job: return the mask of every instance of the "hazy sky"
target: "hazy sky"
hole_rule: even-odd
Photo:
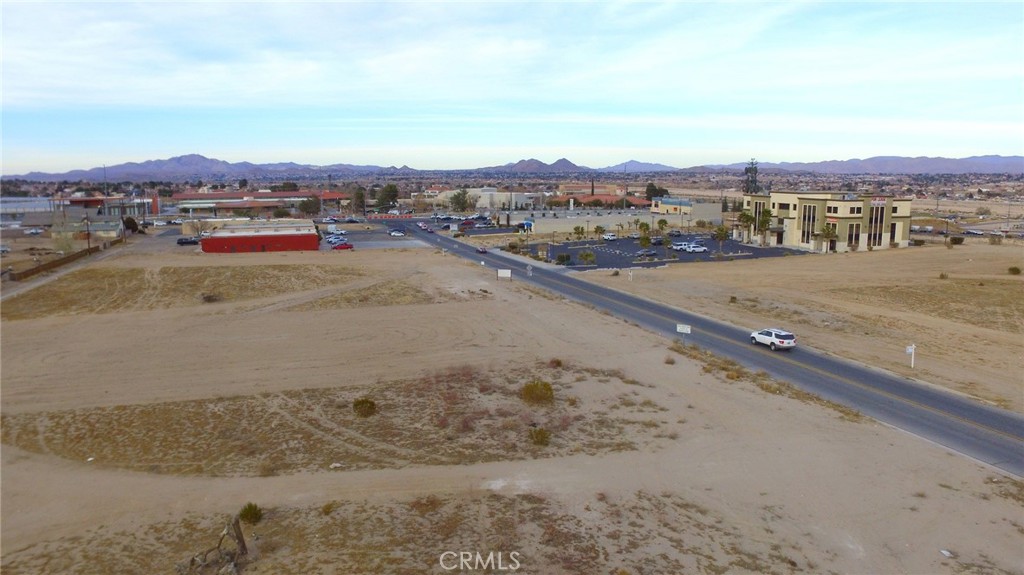
[[[535,158],[550,164],[561,157],[596,169],[632,159],[681,167],[721,163],[838,160],[884,155],[921,156],[1024,155],[1024,3],[752,2],[514,2],[387,3],[383,2],[24,2],[2,1],[2,172],[8,175],[37,171],[58,172],[196,153],[227,161],[374,164],[430,169],[477,168]]]

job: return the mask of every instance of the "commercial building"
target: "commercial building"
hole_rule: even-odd
[[[249,253],[254,252],[318,250],[320,241],[319,235],[312,220],[274,220],[270,221],[232,222],[210,232],[208,236],[201,239],[202,252],[210,253]]]
[[[650,207],[651,215],[665,216],[671,225],[691,226],[694,220],[702,220],[717,225],[722,223],[722,216],[721,203],[717,201],[696,201],[680,197],[662,196],[653,198]]]
[[[757,222],[766,209],[770,211],[771,218],[767,228],[759,231],[756,223],[745,226],[738,221],[734,232],[736,239],[749,240],[762,233],[767,245],[786,247],[822,252],[831,251],[838,252],[905,247],[909,246],[912,199],[885,195],[821,192],[772,192],[768,194],[744,194],[742,207]]]

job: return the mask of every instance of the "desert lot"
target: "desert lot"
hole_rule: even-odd
[[[264,509],[259,524],[241,524],[251,551],[238,566],[241,573],[446,573],[459,552],[496,560],[475,572],[651,574],[678,573],[1021,573],[1024,566],[1024,483],[931,443],[797,393],[780,383],[520,282],[495,279],[494,270],[425,248],[230,255],[152,248],[161,239],[150,237],[5,298],[2,307],[2,563],[4,573],[170,573],[216,543],[226,520],[250,501]],[[975,242],[949,249],[938,244],[903,250],[696,263],[621,275],[595,269],[580,276],[752,328],[778,324],[797,332],[801,343],[857,359],[1020,412],[1024,409],[1020,339],[1024,317],[1021,278],[1006,271],[1023,263],[1021,245]],[[548,383],[554,394],[551,402],[524,401],[523,387]],[[360,418],[352,403],[363,398],[375,401],[376,414]],[[911,372],[904,346],[918,345],[917,366]]]

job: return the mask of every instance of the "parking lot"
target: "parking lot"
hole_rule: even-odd
[[[565,266],[572,268],[607,268],[612,269],[636,267],[655,267],[675,263],[759,258],[803,254],[808,252],[776,247],[760,247],[731,240],[726,240],[720,243],[706,234],[695,234],[691,233],[676,237],[665,237],[662,245],[652,245],[648,249],[653,251],[656,255],[648,256],[637,255],[642,249],[640,240],[626,237],[608,241],[598,239],[547,244],[547,258],[556,263],[562,254],[567,254],[569,259]],[[708,251],[696,253],[689,253],[683,250],[672,250],[672,242],[703,242]],[[595,258],[593,264],[586,264],[580,260],[580,255],[586,252],[593,253]],[[535,255],[538,253],[539,245],[531,245],[530,252]]]

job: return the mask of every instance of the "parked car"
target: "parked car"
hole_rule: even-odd
[[[601,236],[601,240],[608,241],[615,241],[618,239],[615,233],[606,233]]]
[[[481,254],[485,254],[489,252],[488,251],[485,246],[480,246],[476,248],[476,252]]]
[[[393,237],[403,237],[406,235],[404,231],[395,229],[389,232],[389,235]]]
[[[779,349],[792,350],[796,345],[796,336],[790,332],[777,328],[768,328],[750,333],[750,340],[752,344],[761,344],[766,345],[773,351]]]
[[[681,231],[677,229],[673,229],[669,231],[668,230],[667,235],[671,237],[680,237],[683,235]]]
[[[199,238],[192,236],[189,237],[181,237],[177,239],[177,245],[199,245]]]
[[[635,253],[635,257],[652,257],[657,255],[656,251],[652,249],[641,249]]]
[[[9,246],[5,245],[0,245],[0,254],[5,254],[10,253],[11,250]]]
[[[170,220],[170,223],[176,225],[180,225],[184,223],[184,220],[180,218],[175,218],[177,219]]]
[[[671,249],[678,251],[687,251],[691,245],[689,242],[672,242]]]
[[[354,249],[354,247],[351,243],[345,242],[341,242],[343,243],[338,243],[333,245],[332,250],[345,250]]]
[[[701,253],[708,252],[707,247],[702,245],[696,244],[691,244],[684,250],[688,253]]]
[[[661,236],[654,236],[652,237],[651,238],[651,245],[663,245],[664,243],[664,238]]]
[[[42,234],[44,230],[41,228],[28,228],[23,231],[24,236],[25,235],[38,235]]]
[[[640,232],[632,232],[627,236],[631,239],[639,239],[641,236]]]

